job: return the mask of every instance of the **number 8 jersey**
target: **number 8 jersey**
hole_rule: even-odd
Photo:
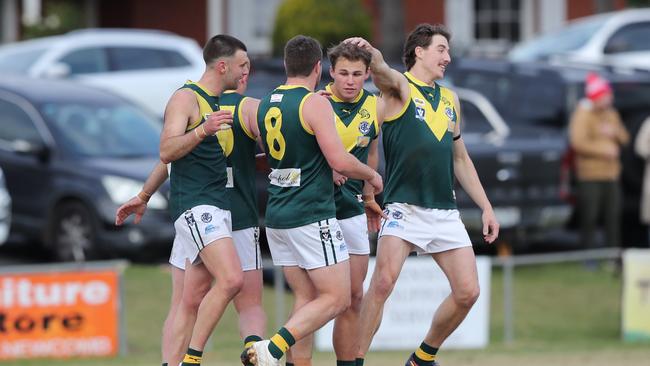
[[[312,93],[303,86],[291,85],[284,85],[277,88],[261,100],[258,110],[257,120],[271,170],[269,177],[268,199],[265,218],[265,225],[270,228],[285,229],[298,227],[335,217],[335,207],[333,195],[332,171],[320,149],[313,131],[302,118],[302,107],[305,101]],[[334,123],[334,114],[331,121]]]

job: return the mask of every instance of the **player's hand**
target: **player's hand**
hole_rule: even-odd
[[[338,185],[336,186],[341,186],[345,184],[348,179],[347,177],[333,170],[333,178],[334,184]]]
[[[204,129],[207,136],[216,134],[220,130],[231,128],[233,117],[231,111],[221,110],[209,114],[204,123],[202,128]]]
[[[127,218],[132,214],[135,214],[134,224],[138,224],[141,220],[141,219],[145,212],[147,207],[147,203],[139,197],[135,196],[125,203],[118,208],[116,212],[115,223],[116,227],[122,225]]]
[[[377,194],[382,192],[383,188],[383,180],[380,174],[376,172],[375,173],[372,179],[365,181],[369,184],[373,186],[374,190],[374,194]]]
[[[378,232],[380,228],[382,218],[386,219],[388,218],[385,214],[381,208],[373,198],[372,200],[368,201],[364,201],[364,208],[367,218],[367,226],[369,232]]]
[[[483,211],[482,216],[482,220],[483,228],[482,230],[484,241],[489,244],[493,243],[497,239],[499,232],[499,224],[493,211],[491,208],[490,208]]]

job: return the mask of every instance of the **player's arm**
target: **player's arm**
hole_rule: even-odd
[[[372,57],[370,65],[373,81],[382,94],[390,98],[394,98],[401,102],[402,105],[407,102],[410,97],[410,88],[407,79],[403,74],[396,70],[391,68],[385,61],[380,51],[372,46],[367,40],[359,37],[355,37],[344,40],[347,43],[351,43],[369,51]]]
[[[351,178],[365,180],[373,186],[376,193],[382,192],[383,186],[381,176],[374,170],[361,162],[345,150],[339,136],[336,131],[334,121],[334,112],[330,103],[325,97],[316,94],[312,94],[307,97],[302,108],[303,117],[306,122],[314,133],[320,148],[332,169],[337,171],[343,175]]]
[[[198,118],[198,105],[194,93],[188,90],[183,89],[175,92],[169,102],[165,111],[163,131],[161,135],[160,150],[160,159],[164,164],[180,159],[192,150],[206,137],[214,134],[221,128],[221,124],[226,123],[232,123],[232,114],[228,111],[218,111],[211,113],[207,120],[199,127],[193,130],[186,132],[187,125],[192,117]]]
[[[135,214],[134,224],[138,224],[139,223],[146,210],[147,204],[149,200],[154,193],[164,182],[168,177],[167,166],[160,161],[154,168],[146,180],[141,191],[134,197],[119,207],[116,212],[115,223],[117,226],[122,225],[127,218],[132,214]]]
[[[467,151],[460,133],[461,114],[459,109],[457,112],[458,119],[453,132],[454,139],[453,148],[454,170],[455,176],[462,187],[482,211],[483,235],[486,242],[491,243],[498,237],[499,227],[495,214],[477,174],[475,167]],[[460,104],[456,95],[454,95],[457,108],[460,109]]]
[[[375,200],[375,193],[373,188],[369,183],[364,183],[362,195],[362,198],[367,219],[367,227],[369,232],[378,232],[380,228],[381,218],[387,218],[380,206]],[[368,164],[372,169],[377,170],[378,162],[378,137],[370,143],[368,159]]]

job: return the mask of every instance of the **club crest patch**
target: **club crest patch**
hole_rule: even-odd
[[[331,234],[328,228],[326,229],[321,229],[320,234],[321,241],[326,242],[330,241],[331,239]]]
[[[394,219],[399,220],[403,218],[403,213],[400,211],[393,211],[392,216]]]
[[[210,213],[209,213],[206,212],[201,215],[201,221],[205,223],[208,223],[212,221],[212,217]]]
[[[342,241],[343,239],[343,235],[341,230],[337,230],[336,235],[337,240]]]
[[[359,125],[359,132],[363,134],[363,135],[367,135],[370,131],[371,127],[370,123],[367,121],[361,121]]]
[[[449,107],[445,108],[445,115],[450,119],[453,121],[457,120],[456,119],[456,115],[453,109]]]

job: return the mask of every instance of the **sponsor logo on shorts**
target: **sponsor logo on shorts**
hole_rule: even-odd
[[[185,217],[186,221],[190,227],[195,225],[195,220],[192,212],[188,210],[188,211],[185,212]]]
[[[339,249],[341,251],[347,250],[346,249],[346,245],[347,244],[344,243],[340,244]]]
[[[403,218],[403,213],[400,211],[393,211],[392,216],[394,219],[399,220]]]
[[[359,125],[359,131],[363,134],[365,135],[369,133],[370,131],[371,126],[369,122],[367,121],[361,121]]]
[[[326,242],[331,240],[331,234],[329,228],[329,226],[324,226],[320,228],[320,235],[321,241],[322,241]]]
[[[201,217],[202,222],[207,223],[211,222],[212,220],[212,215],[209,213],[206,212],[202,214]]]
[[[216,226],[211,224],[212,225],[207,225],[204,230],[204,232],[206,235],[213,232],[217,230],[217,228]]]
[[[336,232],[336,236],[337,240],[341,241],[342,239],[343,241],[343,235],[341,230],[337,230]]]
[[[387,224],[387,228],[391,228],[404,229],[404,227],[397,222],[399,221],[391,221]]]

